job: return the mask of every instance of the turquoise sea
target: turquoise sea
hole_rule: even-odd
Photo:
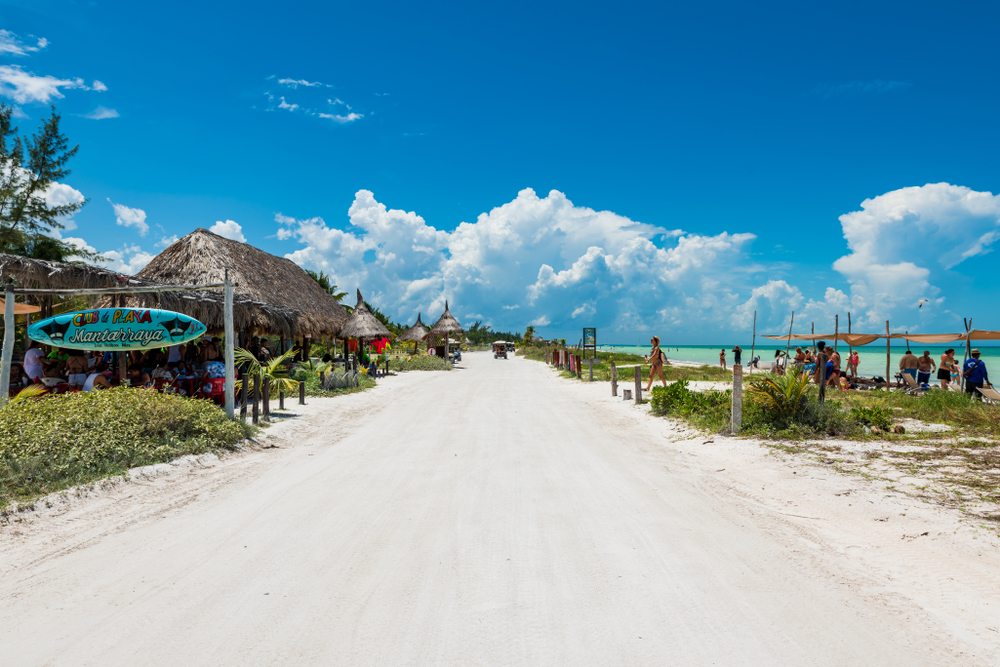
[[[663,348],[667,355],[668,359],[714,365],[719,364],[719,354],[723,346],[670,346],[664,343]],[[880,348],[877,344],[857,348],[860,358],[859,371],[862,376],[885,375],[886,352],[884,341]],[[940,356],[947,348],[956,348],[956,358],[961,366],[965,348],[961,343],[932,346],[914,344],[911,348],[916,355],[920,356],[925,350],[929,351],[935,363],[939,363]],[[1000,346],[988,347],[977,345],[981,352],[981,358],[986,364],[988,371],[992,371],[1000,379]],[[761,356],[759,367],[767,369],[774,358],[776,349],[785,350],[785,345],[772,344],[756,345],[754,354]],[[630,354],[648,354],[651,346],[615,345],[598,346],[601,351],[617,351]],[[893,340],[890,365],[892,374],[898,371],[899,360],[905,352],[905,346]],[[743,360],[744,366],[751,358],[751,345],[749,341],[745,343],[739,343],[743,351]],[[837,348],[844,360],[843,366],[846,366],[847,345],[840,343]],[[731,350],[734,345],[725,346],[727,365],[731,366],[733,358]],[[791,348],[791,353],[794,357],[795,344]]]

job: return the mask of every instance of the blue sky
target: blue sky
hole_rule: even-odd
[[[995,3],[847,3],[811,8],[798,3],[629,4],[533,3],[496,5],[387,3],[142,3],[33,0],[0,3],[0,94],[22,111],[21,131],[30,130],[52,102],[64,116],[64,130],[81,148],[65,185],[91,200],[62,235],[105,252],[118,270],[138,270],[172,238],[206,226],[334,275],[342,288],[356,288],[399,320],[437,316],[447,296],[462,321],[481,318],[504,330],[536,322],[543,334],[573,338],[581,326],[597,325],[606,342],[633,342],[655,333],[678,343],[723,342],[749,326],[755,309],[762,328],[780,330],[794,307],[797,321],[825,327],[850,310],[863,327],[952,332],[970,314],[979,328],[1000,328],[992,303],[992,248],[1000,215],[998,191]]]

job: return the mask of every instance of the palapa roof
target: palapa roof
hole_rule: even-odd
[[[428,331],[421,321],[421,315],[419,312],[416,323],[397,338],[397,342],[408,341],[413,341],[418,342],[423,341],[428,332]]]
[[[365,305],[360,290],[357,290],[357,305],[340,329],[340,338],[355,338],[370,339],[390,336],[390,332],[368,309]]]
[[[39,289],[80,289],[109,288],[127,286],[131,284],[127,276],[102,268],[84,264],[65,263],[34,259],[16,255],[0,254],[0,279],[14,278],[16,286]]]
[[[446,301],[446,307],[444,312],[440,318],[431,329],[431,332],[439,334],[450,333],[457,333],[464,332],[459,322],[451,315],[447,300]]]
[[[341,326],[347,319],[346,310],[300,267],[289,259],[273,255],[248,244],[224,238],[205,229],[199,228],[168,247],[149,263],[135,278],[163,284],[190,285],[221,283],[227,270],[234,287],[234,325],[237,330],[249,329],[287,335],[338,335]],[[148,307],[153,307],[151,301],[160,300],[164,307],[186,313],[200,320],[211,330],[221,329],[223,325],[223,296],[220,292],[168,293],[169,299],[157,294],[129,296],[129,306],[135,300]],[[176,301],[173,308],[168,300]]]

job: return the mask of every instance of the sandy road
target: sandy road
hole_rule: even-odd
[[[365,394],[312,403],[309,412],[272,429],[269,439],[280,446],[105,491],[29,522],[0,529],[0,665],[63,665],[856,665],[995,664],[991,632],[1000,612],[994,542],[985,557],[949,540],[907,542],[856,510],[824,490],[845,484],[808,471],[785,471],[778,462],[692,439],[663,420],[652,420],[619,402],[591,400],[597,389],[570,384],[537,363],[475,354],[453,373],[406,373]],[[886,511],[875,491],[860,489],[851,498],[869,513]],[[774,483],[788,495],[779,508],[762,486]],[[738,480],[717,473],[727,462],[747,469]],[[955,564],[948,584],[937,560],[948,556]],[[902,590],[886,580],[913,578],[918,568],[927,570]],[[810,518],[822,510],[832,519],[817,529]],[[698,442],[698,457],[683,451]]]

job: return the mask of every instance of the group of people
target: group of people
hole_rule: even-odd
[[[958,381],[960,375],[965,381],[965,392],[977,398],[980,396],[979,388],[992,387],[985,362],[981,358],[981,351],[973,348],[969,354],[970,358],[965,361],[961,368],[955,357],[955,349],[949,348],[940,357],[940,362],[936,363],[928,351],[924,351],[922,356],[916,357],[909,348],[899,362],[899,371],[912,377],[919,386],[930,386],[932,372],[936,370],[940,388],[947,390],[952,382]]]
[[[89,351],[52,348],[47,352],[39,343],[32,341],[22,363],[12,363],[10,384],[12,392],[32,384],[40,384],[50,387],[65,383],[71,390],[86,391],[109,387],[113,384],[126,384],[135,387],[154,387],[159,379],[171,384],[179,380],[207,380],[225,377],[225,366],[219,342],[211,337],[205,337],[199,341],[142,351],[134,350],[128,352],[128,376],[124,383],[117,377],[114,352],[95,350]],[[254,337],[251,350],[258,359],[270,358],[266,340]]]

